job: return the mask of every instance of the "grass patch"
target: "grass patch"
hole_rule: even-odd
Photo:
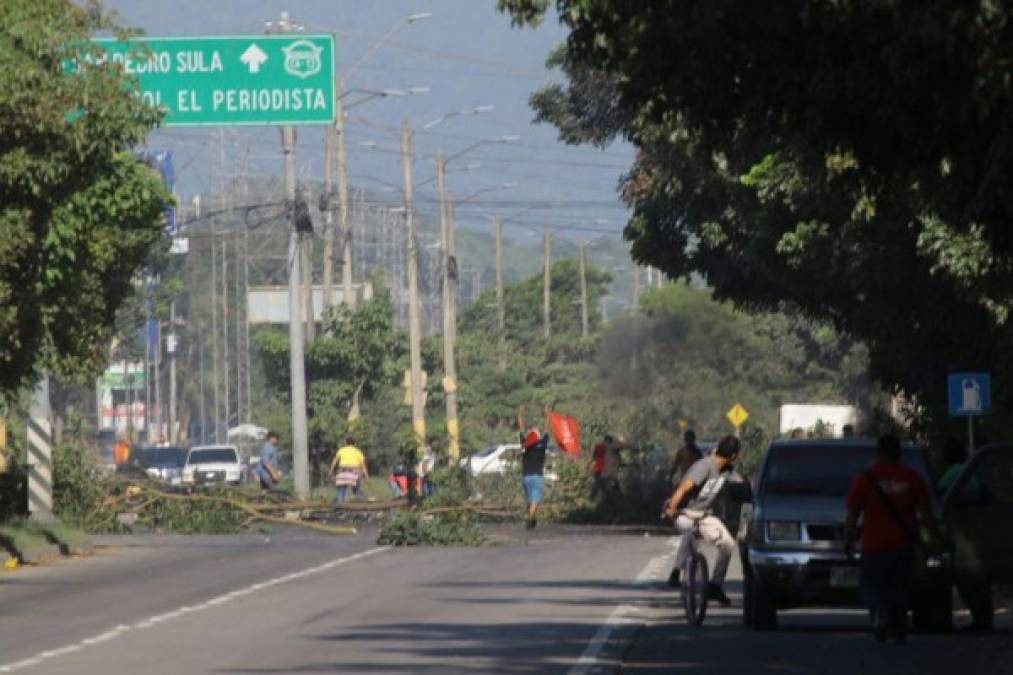
[[[30,525],[25,521],[7,522],[0,527],[0,547],[6,549],[10,555],[17,558],[21,563],[30,563],[37,562],[53,554],[56,550],[47,536]]]

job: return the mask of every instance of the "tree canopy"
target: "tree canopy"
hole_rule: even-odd
[[[93,374],[105,364],[117,310],[134,289],[134,281],[159,235],[164,210],[171,198],[157,174],[129,153],[159,121],[159,113],[141,102],[120,66],[110,65],[71,69],[67,64],[91,48],[86,41],[95,30],[116,28],[94,4],[83,8],[65,0],[13,0],[0,4],[0,147],[0,391],[10,394],[45,367],[64,375]]]
[[[1013,292],[1013,230],[1010,226],[1013,145],[1009,122],[1013,97],[1010,11],[1002,3],[894,0],[823,2],[804,0],[776,4],[694,0],[629,3],[616,0],[557,0],[555,10],[570,32],[565,46],[551,58],[567,74],[568,84],[548,87],[532,96],[538,118],[555,124],[567,142],[604,144],[621,137],[635,144],[639,154],[621,189],[634,211],[626,230],[636,258],[676,276],[703,273],[717,295],[751,309],[773,309],[788,301],[806,315],[829,322],[868,344],[873,375],[917,397],[930,415],[944,409],[946,372],[976,368],[996,370],[1000,383],[1013,376],[1013,364],[1005,347],[1011,336],[1009,310]],[[500,0],[499,6],[520,24],[538,21],[550,7],[548,0]],[[1011,397],[1000,388],[998,404],[1007,408]]]

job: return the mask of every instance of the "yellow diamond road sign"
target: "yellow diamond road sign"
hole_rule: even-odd
[[[748,412],[741,404],[735,404],[726,414],[726,416],[733,426],[737,428],[741,426],[750,417]]]

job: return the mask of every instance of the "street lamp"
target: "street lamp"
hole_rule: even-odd
[[[347,69],[342,78],[343,80],[347,80],[355,70],[367,61],[377,51],[389,41],[404,26],[413,24],[431,18],[432,14],[429,12],[421,12],[410,15],[394,24],[390,29],[374,42],[360,58],[359,60]]]
[[[459,206],[466,203],[483,194],[493,191],[505,189],[511,189],[517,187],[519,183],[513,182],[505,182],[503,183],[491,186],[481,189],[465,197],[455,201],[455,205]]]
[[[495,105],[477,105],[473,107],[467,107],[462,110],[456,110],[441,116],[435,120],[426,123],[422,125],[422,129],[432,129],[438,125],[442,124],[452,118],[457,118],[468,115],[479,115],[482,113],[488,113],[488,111],[495,109]]]
[[[362,88],[353,88],[343,91],[339,98],[342,100],[351,94],[362,94],[364,97],[343,106],[343,112],[363,104],[376,98],[381,98],[405,96],[427,93],[431,90],[426,86],[413,86],[405,89],[381,89],[377,90]]]

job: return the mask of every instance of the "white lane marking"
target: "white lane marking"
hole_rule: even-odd
[[[606,620],[598,629],[586,647],[580,658],[569,671],[569,675],[587,675],[607,666],[598,660],[615,629],[638,622],[635,616],[642,607],[632,604],[623,604],[615,607]],[[678,540],[676,536],[668,540],[673,551],[653,557],[631,582],[634,587],[639,588],[650,586],[667,578],[672,566]]]
[[[0,673],[8,673],[36,666],[48,660],[78,651],[84,648],[109,641],[129,631],[149,628],[157,624],[189,614],[202,611],[260,591],[267,588],[297,580],[388,550],[389,546],[375,548],[349,556],[332,560],[322,564],[261,582],[215,597],[198,605],[184,606],[130,625],[120,624],[105,632],[66,646],[41,652],[33,656],[16,662],[0,665]]]

